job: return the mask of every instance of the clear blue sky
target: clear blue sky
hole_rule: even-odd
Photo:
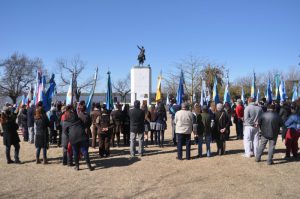
[[[0,7],[0,59],[6,58],[16,51],[23,53],[31,57],[41,57],[50,72],[56,67],[56,60],[61,57],[70,58],[79,54],[87,64],[86,76],[93,74],[96,65],[100,66],[101,80],[97,90],[104,92],[107,68],[111,70],[113,80],[124,77],[129,73],[132,66],[137,64],[137,56],[139,52],[136,45],[143,45],[146,50],[146,64],[150,64],[153,69],[153,85],[151,89],[155,90],[157,76],[161,70],[168,71],[173,67],[175,63],[191,55],[201,58],[206,58],[219,64],[223,64],[230,69],[231,81],[239,76],[248,74],[253,71],[262,72],[277,68],[283,71],[292,66],[296,66],[300,61],[300,0],[271,0],[267,1],[257,0],[191,0],[187,1],[169,0],[153,0],[149,1],[133,0],[111,0],[107,1],[95,0],[84,1],[68,0],[26,0],[22,1],[12,0],[2,0]]]

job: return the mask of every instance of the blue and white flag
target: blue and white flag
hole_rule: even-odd
[[[206,91],[207,87],[206,89],[206,83],[202,78],[202,85],[201,89],[200,104],[201,106],[206,105],[208,105],[207,100]]]
[[[94,76],[94,83],[91,89],[90,94],[87,101],[86,109],[88,113],[90,113],[92,105],[92,101],[95,90],[96,85],[97,81],[98,72],[98,68],[97,66]]]
[[[272,87],[270,82],[270,78],[268,81],[268,82],[266,94],[266,99],[269,105],[270,104],[271,104],[273,100],[272,97],[272,88],[271,90]]]
[[[244,105],[246,103],[244,91],[243,87],[242,87],[241,100],[243,103]]]
[[[70,82],[70,83],[66,97],[66,105],[69,106],[67,105],[72,105],[73,101],[73,77],[72,75]]]
[[[258,87],[256,97],[256,103],[259,103],[260,97],[260,91]]]
[[[219,98],[217,86],[218,84],[217,78],[216,75],[214,79],[213,94],[213,100],[215,103],[216,104],[220,103],[219,102]]]
[[[298,90],[297,85],[295,82],[293,88],[292,102],[296,101],[298,98]]]
[[[229,87],[229,81],[227,78],[227,83],[226,83],[224,95],[224,99],[223,103],[225,104],[226,102],[230,104],[231,104],[230,94]]]
[[[286,99],[287,98],[286,93],[285,84],[284,80],[281,80],[281,83],[279,87],[280,99],[281,102],[284,102]]]
[[[179,83],[177,93],[176,100],[178,105],[181,105],[183,103],[184,91],[184,78],[183,73],[181,70],[181,74]]]

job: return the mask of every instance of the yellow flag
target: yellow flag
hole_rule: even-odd
[[[162,79],[161,74],[158,78],[158,82],[156,96],[156,102],[160,101],[161,99],[162,94],[161,93],[161,77]]]

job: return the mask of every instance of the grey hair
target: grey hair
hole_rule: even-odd
[[[189,104],[185,102],[184,101],[181,105],[181,108],[185,110],[189,110]]]
[[[218,102],[216,109],[217,107],[217,111],[222,111],[223,107],[223,104],[219,103]]]

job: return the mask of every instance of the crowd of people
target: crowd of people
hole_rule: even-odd
[[[217,155],[224,155],[226,151],[226,142],[230,137],[230,126],[236,125],[236,139],[242,139],[245,152],[242,156],[249,158],[254,156],[256,161],[259,162],[267,143],[269,143],[267,164],[273,164],[273,156],[278,135],[281,134],[286,146],[285,159],[291,160],[291,152],[294,158],[298,158],[298,139],[300,135],[300,100],[293,103],[284,102],[268,104],[263,100],[257,104],[253,98],[249,98],[246,105],[239,99],[231,105],[212,102],[208,105],[201,106],[196,103],[192,105],[188,103],[177,104],[174,98],[168,106],[163,103],[152,105],[148,108],[147,104],[142,104],[137,100],[132,108],[127,104],[116,103],[114,110],[107,110],[105,104],[93,103],[92,112],[88,113],[84,100],[74,106],[66,106],[60,102],[54,103],[49,112],[44,111],[42,101],[36,104],[24,105],[16,109],[7,103],[2,110],[0,120],[1,134],[3,138],[7,163],[21,163],[19,158],[20,142],[18,131],[21,130],[24,141],[34,145],[36,149],[36,163],[41,164],[40,152],[43,152],[43,163],[47,165],[47,151],[50,145],[56,145],[62,148],[62,164],[72,166],[79,171],[79,161],[83,155],[89,170],[93,170],[89,155],[89,147],[98,148],[100,158],[110,158],[110,147],[130,146],[130,157],[136,156],[136,138],[139,146],[138,155],[143,157],[145,148],[149,145],[155,145],[162,148],[165,144],[165,131],[167,127],[167,112],[171,113],[172,142],[177,148],[177,159],[182,161],[182,147],[186,145],[186,160],[192,159],[190,154],[193,134],[193,141],[198,147],[198,158],[204,156],[202,144],[206,144],[206,157],[212,157],[211,143],[217,143]],[[14,161],[10,157],[11,146],[15,146]],[[121,145],[121,135],[123,135],[123,142]]]

